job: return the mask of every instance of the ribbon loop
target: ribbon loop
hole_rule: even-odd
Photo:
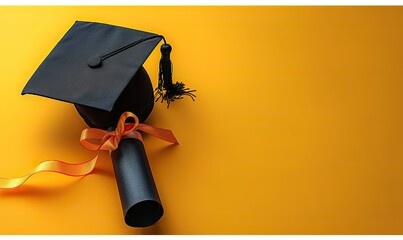
[[[105,150],[112,151],[118,148],[121,139],[126,138],[134,138],[143,141],[141,134],[136,130],[139,130],[168,142],[179,144],[172,131],[140,123],[136,115],[130,112],[124,112],[120,117],[115,130],[110,132],[101,129],[93,128],[87,128],[82,131],[80,139],[80,144],[89,151],[97,151],[97,155],[90,160],[85,162],[76,164],[53,160],[41,162],[32,172],[22,177],[14,178],[0,178],[0,188],[6,189],[19,187],[33,175],[40,172],[54,172],[72,176],[84,176],[92,172],[95,167],[100,151]],[[134,119],[134,123],[125,123],[130,118]]]

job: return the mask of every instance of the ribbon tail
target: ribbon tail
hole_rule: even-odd
[[[56,160],[51,160],[42,162],[36,166],[36,168],[29,174],[22,177],[14,178],[0,178],[0,188],[4,189],[8,189],[15,188],[21,186],[25,182],[32,176],[38,173],[43,172],[53,172],[71,176],[83,176],[91,173],[94,168],[98,158],[98,154],[95,157],[88,161],[81,163],[76,164],[68,163]]]
[[[165,129],[147,125],[145,124],[139,124],[138,126],[138,130],[140,130],[144,132],[159,138],[168,142],[174,143],[175,144],[179,144],[178,140],[176,138],[172,132],[171,130]]]

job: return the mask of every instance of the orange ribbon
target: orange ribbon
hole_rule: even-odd
[[[91,173],[95,166],[99,155],[99,151],[104,150],[112,151],[118,148],[120,140],[124,138],[133,138],[142,141],[142,135],[136,130],[139,130],[164,140],[175,144],[179,144],[173,133],[169,130],[147,125],[145,124],[139,123],[137,116],[130,112],[124,112],[119,119],[116,129],[110,132],[101,129],[93,128],[84,129],[81,134],[80,143],[83,147],[91,151],[96,151],[98,152],[96,156],[90,160],[85,162],[76,164],[63,162],[62,161],[54,160],[45,161],[38,164],[32,172],[22,177],[14,178],[0,178],[0,188],[6,189],[19,187],[33,175],[42,172],[54,172],[72,176],[83,176]],[[135,123],[126,123],[127,118],[132,118]]]

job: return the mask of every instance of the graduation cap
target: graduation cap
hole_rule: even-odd
[[[154,99],[168,102],[168,106],[173,101],[187,95],[194,99],[194,90],[187,89],[182,82],[172,83],[172,66],[170,58],[171,47],[162,35],[105,24],[90,22],[76,21],[38,68],[23,89],[22,94],[34,94],[74,104],[79,113],[90,127],[109,129],[113,128],[117,123],[121,114],[128,111],[134,113],[142,123],[151,113],[154,103]],[[149,166],[143,144],[139,139],[121,139],[118,149],[112,152],[113,163],[126,223],[131,226],[140,227],[148,226],[156,222],[163,215],[163,210]],[[158,86],[154,91],[149,77],[142,65],[161,40],[165,41],[161,47],[161,55]]]
[[[34,94],[72,103],[76,106],[77,110],[89,126],[106,129],[116,123],[120,115],[125,111],[130,111],[137,115],[142,123],[147,118],[153,108],[154,96],[151,82],[149,77],[142,65],[161,40],[165,41],[161,46],[161,55],[158,86],[155,90],[155,100],[168,101],[168,106],[173,101],[187,95],[194,99],[194,90],[187,89],[182,82],[172,83],[172,66],[170,58],[171,47],[162,35],[100,23],[76,21],[38,68],[23,90],[21,94]]]

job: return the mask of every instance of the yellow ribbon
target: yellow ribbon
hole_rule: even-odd
[[[83,147],[91,151],[97,151],[97,155],[90,160],[85,162],[76,164],[55,160],[44,161],[38,164],[32,172],[24,176],[16,178],[0,178],[0,188],[7,189],[19,187],[33,175],[42,172],[54,172],[72,176],[83,176],[92,172],[98,159],[99,153],[102,150],[112,151],[118,148],[120,140],[123,138],[132,138],[142,140],[142,135],[136,130],[139,130],[164,140],[175,144],[179,144],[173,133],[169,130],[143,124],[139,123],[137,116],[130,112],[124,112],[119,119],[116,129],[110,132],[101,129],[93,128],[84,129],[81,134],[80,143]],[[127,118],[132,118],[135,123],[126,123]]]

